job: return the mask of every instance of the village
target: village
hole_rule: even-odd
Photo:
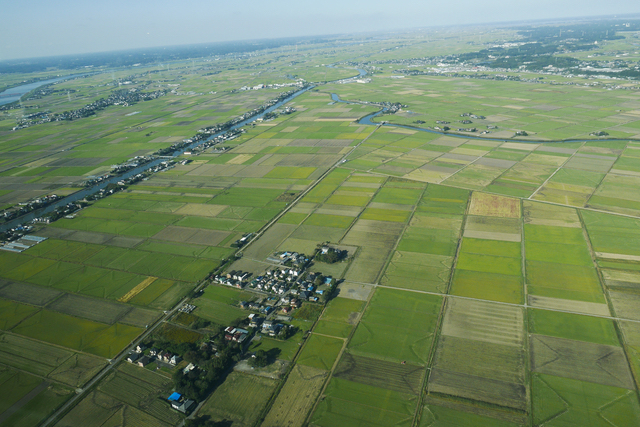
[[[256,277],[246,271],[229,271],[209,277],[211,286],[228,286],[249,292],[256,297],[248,301],[239,301],[238,307],[249,312],[245,317],[237,319],[230,325],[223,325],[207,339],[197,344],[176,344],[158,337],[153,338],[135,346],[126,357],[126,361],[141,368],[165,372],[173,376],[175,388],[166,399],[167,404],[180,413],[188,414],[194,410],[200,397],[188,384],[207,378],[212,381],[219,375],[208,371],[214,366],[214,370],[226,369],[242,360],[248,361],[249,366],[260,367],[269,363],[263,355],[249,350],[254,342],[261,342],[263,336],[284,342],[296,333],[297,327],[291,324],[295,310],[301,309],[303,303],[315,305],[327,301],[335,293],[337,284],[335,279],[317,272],[308,271],[314,260],[329,262],[343,261],[348,253],[322,243],[313,256],[288,251],[276,252],[267,259],[273,265]],[[179,307],[175,316],[191,316],[198,307],[198,299],[202,294],[201,290],[192,301]]]

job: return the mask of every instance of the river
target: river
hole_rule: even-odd
[[[174,158],[195,147],[213,139],[231,130],[238,129],[279,108],[293,99],[314,88],[316,86],[310,86],[296,92],[266,109],[261,113],[240,122],[226,130],[212,135],[205,139],[193,143],[178,150],[170,157],[159,158],[153,161],[128,171],[124,174],[112,177],[97,184],[79,191],[57,201],[43,208],[38,209],[0,225],[0,232],[6,231],[21,224],[25,224],[36,218],[53,211],[57,208],[83,199],[87,196],[96,192],[104,188],[110,184],[114,184],[121,180],[129,178],[152,168],[169,159]]]
[[[388,123],[377,123],[372,121],[372,119],[384,113],[386,110],[384,108],[378,111],[367,115],[358,120],[358,123],[365,125],[398,127],[407,129],[457,138],[488,141],[513,142],[536,144],[549,144],[575,142],[602,141],[629,141],[630,139],[607,138],[591,139],[576,139],[554,140],[528,140],[513,138],[500,138],[484,137],[473,135],[460,134],[434,130],[414,126]],[[360,102],[344,101],[338,95],[332,92],[331,97],[334,102],[357,104],[364,104]]]
[[[20,100],[23,96],[37,88],[46,85],[87,75],[85,74],[77,74],[75,75],[71,75],[40,81],[19,86],[7,89],[0,93],[0,106],[8,104]]]

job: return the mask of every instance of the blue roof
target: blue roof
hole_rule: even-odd
[[[176,392],[175,392],[171,394],[168,399],[170,401],[177,401],[181,398],[181,394]]]

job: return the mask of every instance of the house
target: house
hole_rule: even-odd
[[[175,392],[169,396],[167,400],[173,402],[179,402],[182,397],[183,396],[179,393]]]
[[[155,348],[151,348],[149,352],[149,355],[152,356],[156,356],[158,354],[159,350]]]
[[[149,356],[145,355],[141,357],[140,357],[137,362],[138,366],[143,367],[147,366],[151,361],[151,359]]]
[[[173,356],[172,354],[168,352],[165,352],[161,354],[162,355],[158,358],[162,361],[168,364]]]
[[[138,344],[135,349],[136,352],[140,353],[144,351],[147,348],[146,345],[142,344]]]
[[[138,353],[130,353],[128,357],[127,356],[127,361],[131,363],[133,363],[137,361],[140,357],[140,354]]]
[[[170,364],[174,366],[176,365],[182,360],[180,356],[176,355],[173,355],[169,361]]]
[[[189,363],[183,370],[183,374],[187,375],[186,374],[194,369],[195,369],[196,366],[193,363]]]
[[[188,399],[181,403],[177,402],[172,402],[172,407],[180,412],[187,414],[195,405],[195,401],[191,400],[192,399]]]

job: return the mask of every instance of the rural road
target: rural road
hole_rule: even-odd
[[[111,360],[110,364],[107,366],[89,381],[83,388],[78,390],[77,394],[68,401],[44,422],[40,427],[46,427],[52,424],[71,407],[84,397],[92,388],[95,384],[107,375],[120,362],[140,343],[151,334],[163,323],[177,311],[190,297],[184,297],[172,310],[168,311],[157,321],[121,352],[115,358]],[[201,289],[204,283],[203,281],[195,290]]]

